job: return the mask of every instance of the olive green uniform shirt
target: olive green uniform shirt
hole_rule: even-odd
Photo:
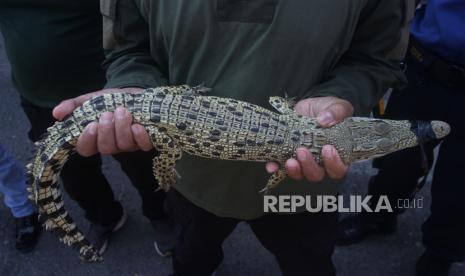
[[[336,96],[350,101],[354,106],[356,115],[367,115],[387,88],[403,79],[397,60],[388,60],[387,55],[399,39],[402,20],[402,1],[384,0],[261,0],[250,1],[229,0],[120,0],[102,5],[103,14],[113,22],[114,44],[106,61],[108,82],[106,87],[152,87],[177,84],[204,85],[213,89],[211,95],[235,98],[269,108],[268,97],[287,94],[298,99],[319,96]],[[177,181],[175,188],[193,203],[216,215],[244,219],[256,218],[263,214],[263,195],[258,193],[265,185],[269,176],[262,163],[205,159],[184,154],[176,167],[182,178]],[[271,193],[277,195],[282,194],[317,195],[338,193],[338,183],[327,179],[319,183],[297,182],[288,179]]]

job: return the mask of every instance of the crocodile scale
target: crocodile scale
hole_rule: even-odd
[[[60,171],[70,155],[74,153],[77,139],[89,123],[97,121],[102,113],[115,110],[119,106],[126,107],[133,116],[134,121],[144,126],[159,154],[154,157],[154,174],[160,186],[166,190],[175,183],[176,173],[174,168],[176,161],[180,159],[183,152],[207,158],[263,162],[274,161],[282,165],[279,170],[271,176],[264,190],[271,189],[280,183],[286,176],[283,164],[289,158],[295,156],[295,152],[298,147],[307,147],[320,163],[322,145],[330,144],[335,146],[344,162],[349,163],[359,160],[377,157],[418,144],[421,135],[427,134],[433,138],[443,138],[449,131],[449,125],[439,121],[417,124],[407,121],[395,121],[352,117],[329,128],[319,128],[314,119],[300,116],[293,112],[292,101],[279,97],[270,97],[270,103],[279,113],[273,112],[259,106],[233,99],[201,95],[210,90],[203,87],[191,87],[183,85],[148,89],[139,94],[117,93],[98,96],[85,103],[64,120],[49,128],[43,139],[36,143],[37,152],[32,162],[28,165],[29,181],[28,189],[37,205],[45,227],[54,231],[63,243],[77,248],[82,259],[89,261],[101,261],[102,257],[77,227],[65,209],[58,181]]]

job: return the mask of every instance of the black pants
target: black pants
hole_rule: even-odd
[[[410,57],[407,61],[408,68],[406,72],[409,82],[409,86],[403,90],[394,91],[387,106],[385,118],[398,119],[441,120],[450,123],[452,131],[442,142],[434,172],[432,187],[432,199],[431,214],[423,226],[423,241],[426,248],[433,253],[452,261],[461,261],[465,259],[465,119],[465,88],[447,86],[436,80],[428,73],[425,67]],[[392,154],[375,160],[374,167],[378,168],[379,172],[370,183],[368,192],[376,197],[387,194],[392,205],[397,205],[397,199],[404,199],[412,197],[418,180],[423,174],[421,166],[421,152],[419,146]],[[438,143],[425,144],[425,151],[431,165],[433,161],[433,149]]]
[[[118,220],[122,214],[122,207],[120,203],[115,200],[111,187],[102,172],[101,167],[102,163],[100,155],[95,155],[91,157],[85,157],[75,154],[68,160],[61,173],[61,177],[65,190],[69,193],[70,197],[78,203],[80,207],[84,209],[86,217],[91,222],[103,225],[111,224]],[[155,219],[163,216],[163,207],[165,196],[165,192],[155,192],[158,186],[154,178],[152,170],[152,159],[155,152],[140,152],[118,154],[113,157],[120,163],[121,167],[137,190],[142,198],[142,209],[145,216],[150,219]],[[31,125],[29,136],[32,141],[37,141],[49,126],[53,125],[54,121],[51,109],[39,107],[23,99],[21,105],[29,120]]]
[[[275,256],[284,275],[313,275],[318,276],[335,275],[335,270],[331,259],[335,244],[337,220],[337,213],[301,213],[289,215],[268,214],[257,219],[247,221],[252,230],[263,246]],[[168,193],[167,200],[167,207],[170,214],[181,226],[181,235],[176,245],[173,257],[173,265],[176,275],[192,275],[196,276],[211,275],[223,260],[222,243],[232,232],[240,220],[232,218],[219,217],[200,208],[190,202],[175,190],[171,189]]]

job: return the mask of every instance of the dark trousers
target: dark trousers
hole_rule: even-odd
[[[102,161],[100,154],[85,158],[75,153],[68,161],[63,168],[61,175],[62,182],[65,190],[69,193],[70,197],[78,203],[80,207],[84,209],[86,218],[91,222],[103,225],[108,225],[113,223],[121,217],[122,213],[122,206],[115,198],[110,185],[101,170]],[[139,193],[142,199],[142,209],[145,216],[149,219],[155,219],[163,216],[163,207],[165,196],[165,192],[155,192],[158,186],[154,178],[152,170],[152,159],[155,152],[140,152],[118,154],[113,157],[120,163],[121,167]],[[23,98],[21,105],[29,120],[31,125],[29,136],[32,141],[37,141],[43,134],[49,126],[53,125],[55,120],[52,116],[52,109],[38,107]]]
[[[313,275],[318,276],[335,275],[335,270],[331,259],[334,248],[338,213],[299,213],[290,215],[268,214],[260,218],[247,221],[256,236],[263,246],[275,256],[284,275]],[[217,216],[194,205],[172,188],[168,193],[167,200],[168,211],[181,227],[181,234],[175,248],[173,258],[173,265],[176,275],[191,275],[196,276],[211,275],[223,260],[222,243],[231,233],[241,220]]]
[[[432,199],[431,214],[423,225],[423,241],[426,248],[434,254],[452,261],[461,261],[465,259],[465,118],[465,88],[448,86],[436,80],[428,72],[425,67],[410,56],[407,60],[407,77],[410,83],[405,89],[394,91],[389,101],[384,118],[397,119],[442,120],[448,122],[451,126],[451,133],[442,142],[434,171],[431,193]],[[378,168],[379,172],[370,183],[368,192],[376,197],[387,194],[392,205],[397,205],[397,199],[404,199],[412,197],[417,186],[418,179],[423,176],[421,152],[419,146],[392,154],[375,160],[374,167]],[[433,149],[439,142],[425,144],[425,152],[431,166],[433,159]]]

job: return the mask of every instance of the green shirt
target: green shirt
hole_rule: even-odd
[[[104,57],[102,46],[102,23],[98,0],[8,0],[0,2],[0,28],[4,37],[7,55],[10,62],[12,79],[20,94],[29,101],[41,107],[53,107],[62,100],[100,89],[105,85],[105,73],[101,67]]]
[[[402,20],[401,1],[387,0],[340,0],[336,1],[320,0],[311,1],[305,0],[257,0],[253,1],[225,0],[190,1],[186,0],[118,0],[116,5],[109,5],[104,15],[113,19],[113,30],[116,43],[106,61],[109,80],[106,87],[152,87],[178,84],[203,85],[213,88],[211,94],[243,100],[269,108],[267,101],[270,96],[287,94],[298,99],[317,96],[336,96],[351,101],[357,115],[367,115],[387,88],[404,78],[396,60],[387,60],[387,55],[399,39]],[[182,177],[174,187],[196,205],[217,215],[245,219],[257,218],[263,214],[263,196],[257,192],[265,186],[269,176],[261,163],[212,160],[185,155],[175,166]],[[338,183],[327,180],[317,183],[296,182],[288,179],[272,192],[276,194],[298,194],[303,195],[334,194],[338,193]]]

